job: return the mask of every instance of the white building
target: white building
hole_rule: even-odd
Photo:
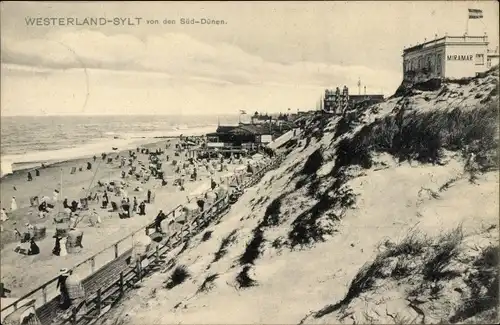
[[[440,78],[458,79],[466,77],[472,77],[491,68],[499,62],[498,48],[494,51],[488,50],[488,39],[486,35],[482,36],[465,36],[446,36],[429,41],[404,49],[403,54],[403,73],[405,81],[414,82],[419,82],[435,78]]]

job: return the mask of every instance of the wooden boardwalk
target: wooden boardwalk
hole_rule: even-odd
[[[94,322],[107,311],[129,290],[147,274],[155,271],[165,262],[164,257],[168,252],[182,244],[190,238],[198,234],[223,215],[224,211],[228,210],[230,206],[228,198],[223,198],[213,204],[212,207],[194,217],[177,232],[172,234],[169,238],[164,238],[148,256],[142,267],[138,265],[131,265],[127,263],[132,251],[131,248],[119,255],[117,247],[119,243],[115,243],[115,258],[85,278],[82,282],[86,295],[86,311],[81,313],[75,308],[71,311],[63,312],[59,307],[59,295],[49,301],[45,293],[44,302],[37,310],[38,317],[43,325],[68,323],[76,325],[87,325]],[[244,189],[257,184],[266,172],[279,166],[285,156],[278,156],[272,162],[261,169],[243,184]],[[46,288],[49,284],[53,284],[54,279],[41,287],[34,290],[31,294]],[[143,229],[147,231],[154,228],[154,222]]]

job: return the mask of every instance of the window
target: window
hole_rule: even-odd
[[[441,73],[441,65],[442,63],[441,54],[437,54],[436,59],[436,71],[437,75],[441,75],[442,71]]]
[[[476,60],[475,64],[478,65],[484,65],[484,54],[476,54]]]

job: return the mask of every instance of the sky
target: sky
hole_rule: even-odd
[[[314,109],[324,89],[347,85],[352,93],[358,93],[358,77],[369,93],[381,93],[391,96],[402,81],[402,49],[442,35],[463,35],[467,27],[468,8],[483,9],[484,19],[469,21],[469,35],[488,34],[491,48],[498,46],[499,11],[497,1],[424,1],[354,2],[101,2],[1,2],[1,115],[52,115],[183,114],[232,114],[240,110],[270,112]],[[126,24],[92,26],[42,25],[30,24],[35,18],[72,18],[82,24],[85,18],[125,19]],[[182,18],[224,20],[221,25],[180,24]],[[177,24],[163,24],[164,19],[174,20]],[[157,19],[159,24],[146,23]]]

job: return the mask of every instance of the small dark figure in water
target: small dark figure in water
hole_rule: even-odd
[[[37,169],[35,169],[35,176],[40,176],[40,171]]]
[[[94,154],[93,159],[94,163],[95,162],[97,158]]]
[[[92,164],[89,162],[87,162],[87,170],[91,170],[92,168]]]
[[[27,180],[30,181],[32,181],[33,180],[31,172],[28,172],[27,176]]]
[[[139,205],[139,215],[144,215],[146,214],[145,209],[146,209],[146,205],[144,201],[142,201]]]

